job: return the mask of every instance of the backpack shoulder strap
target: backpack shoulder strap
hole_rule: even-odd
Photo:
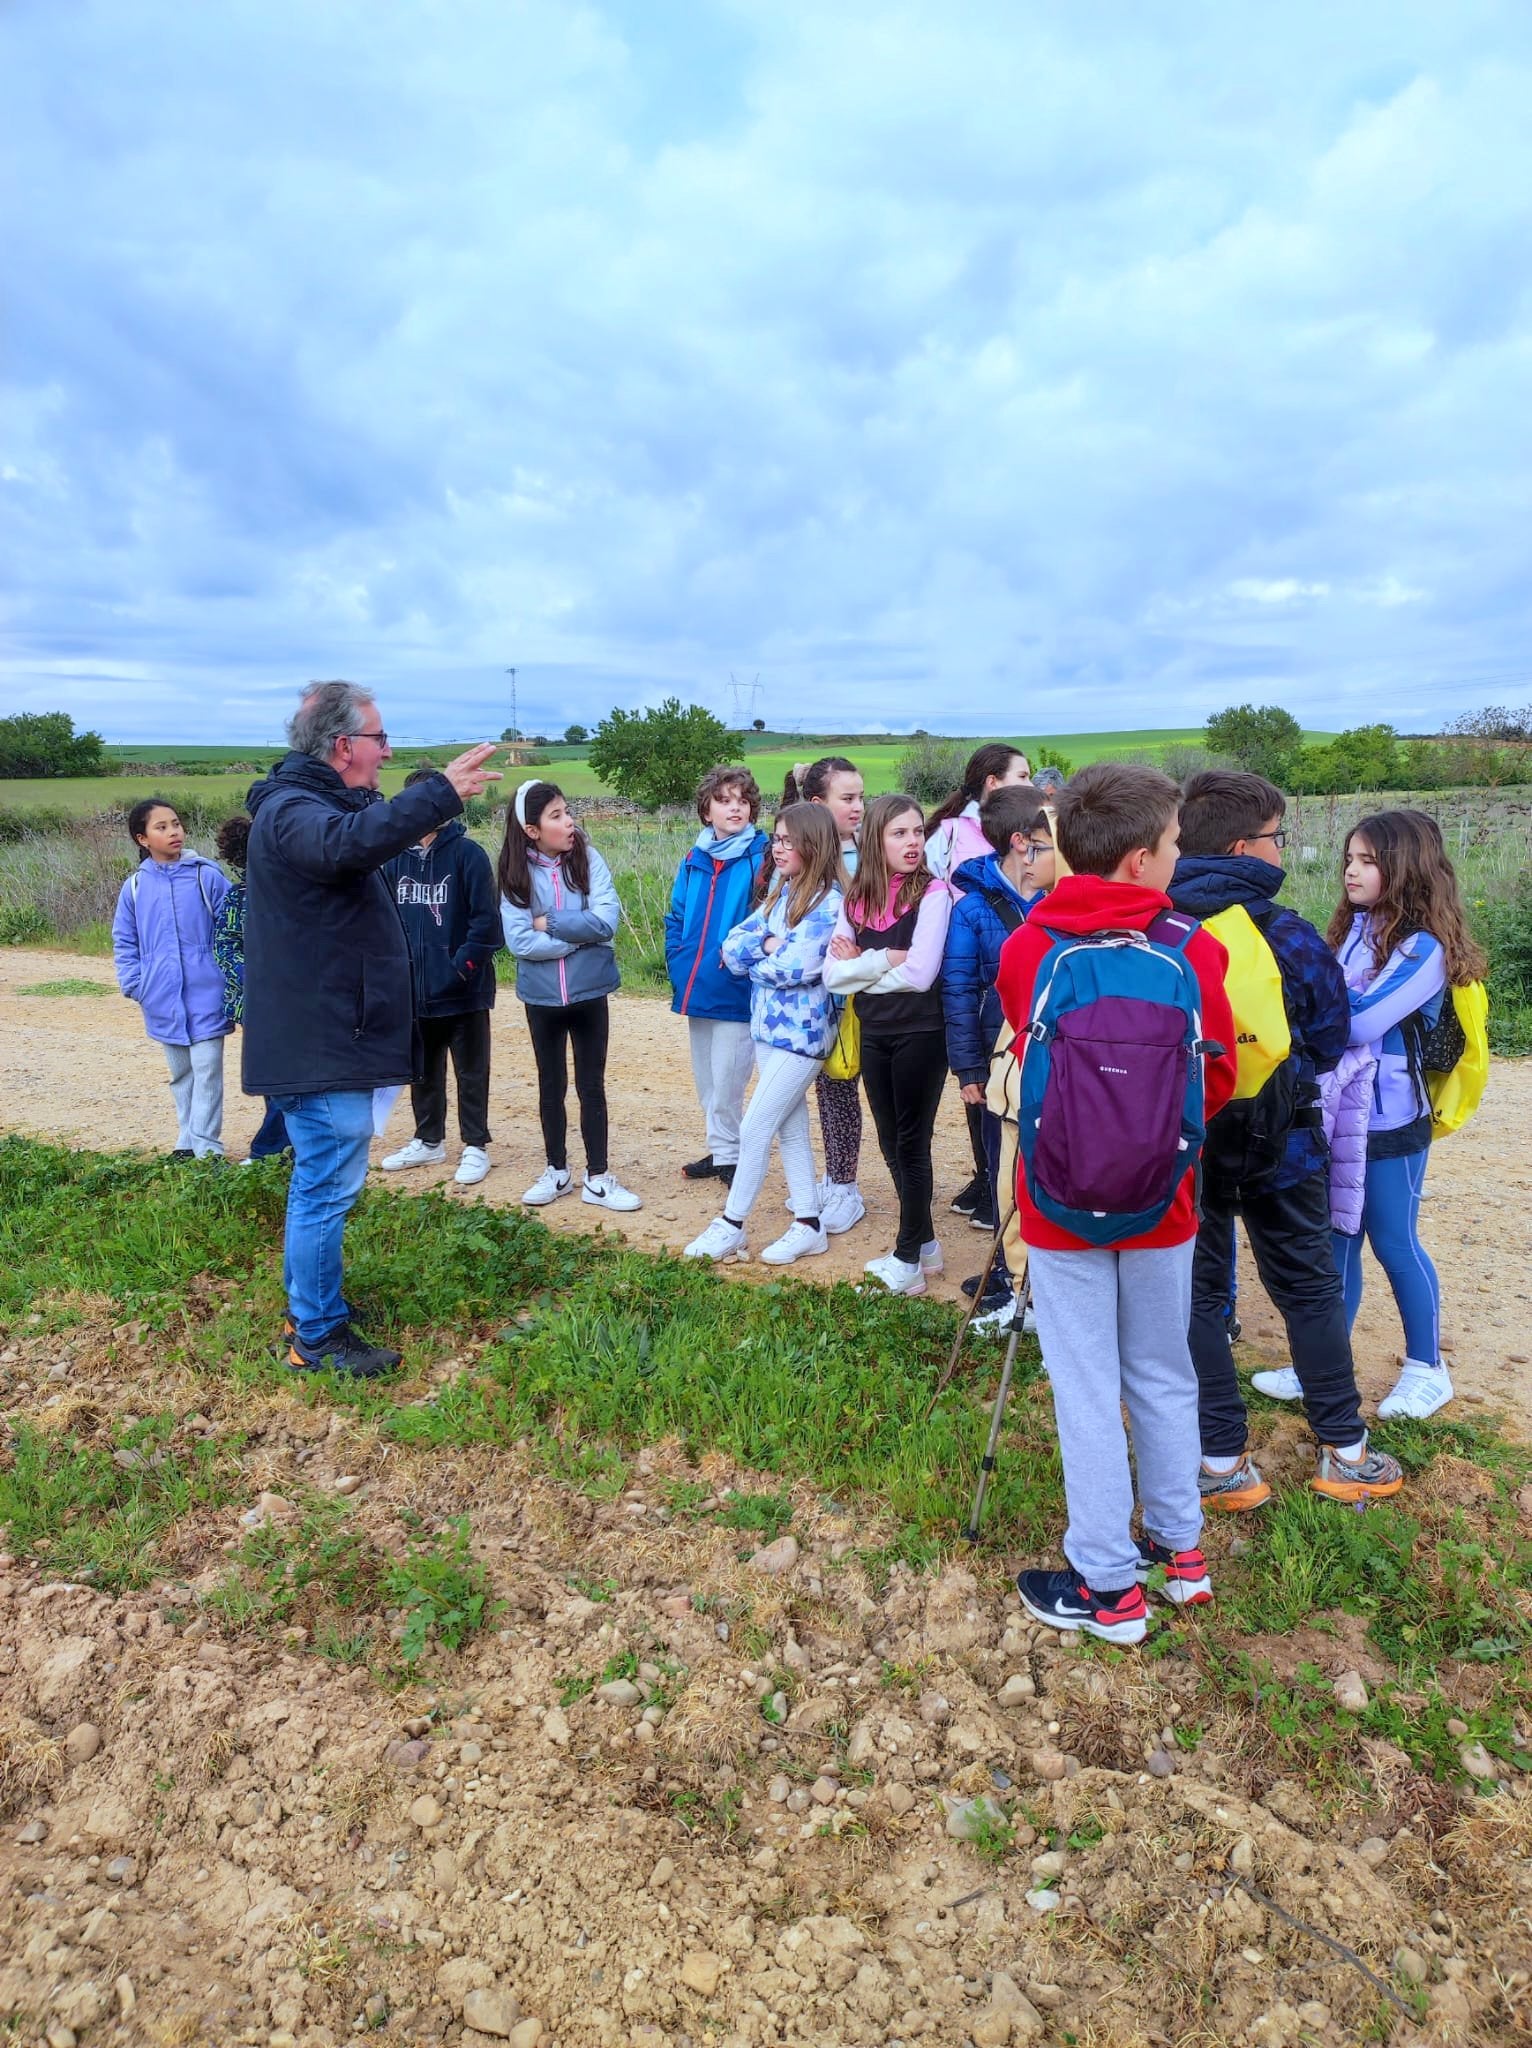
[[[1146,935],[1152,942],[1183,953],[1191,938],[1200,928],[1200,921],[1181,912],[1170,910],[1160,912],[1146,929]]]
[[[1008,934],[1015,931],[1024,921],[1024,914],[1008,894],[980,885],[978,892],[984,899],[1006,927]]]

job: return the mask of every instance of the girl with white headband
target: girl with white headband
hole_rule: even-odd
[[[643,1203],[609,1171],[605,1070],[609,1036],[609,996],[620,984],[613,945],[621,908],[609,868],[581,831],[562,792],[548,781],[530,780],[518,786],[497,866],[506,946],[517,962],[516,992],[525,1007],[538,1074],[539,1108],[547,1165],[522,1201],[540,1207],[574,1191],[566,1152],[568,1059],[571,1047],[586,1164],[581,1201],[613,1211],[634,1211]]]

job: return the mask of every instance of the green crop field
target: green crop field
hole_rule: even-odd
[[[0,782],[0,809],[64,810],[82,815],[125,807],[154,791],[209,807],[222,801],[231,812],[240,808],[252,777],[281,756],[277,748],[121,744],[105,749],[111,763],[164,764],[158,773],[16,780]],[[912,743],[910,737],[843,738],[753,733],[745,737],[736,757],[746,759],[769,801],[779,795],[788,767],[830,751],[847,754],[862,769],[870,795],[898,787],[900,761]],[[1162,756],[1168,748],[1201,744],[1202,728],[1144,728],[1108,732],[1010,736],[1022,747],[1045,745],[1075,766],[1122,754]],[[546,774],[574,798],[602,795],[607,788],[589,766],[587,747],[549,746]],[[384,793],[394,793],[420,756],[420,749],[403,749],[383,772]],[[431,758],[440,764],[472,741],[445,742],[431,750]],[[508,769],[508,782],[540,771]],[[1304,738],[1321,743],[1334,735],[1309,731]],[[951,741],[962,748],[980,745],[978,738]]]

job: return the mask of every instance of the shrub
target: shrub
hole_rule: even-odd
[[[899,765],[899,787],[927,807],[939,804],[960,786],[971,749],[963,742],[921,734],[901,759]]]
[[[72,717],[64,712],[21,714],[0,719],[0,779],[24,779],[90,775],[100,772],[103,766],[103,740],[94,730],[76,734]]]

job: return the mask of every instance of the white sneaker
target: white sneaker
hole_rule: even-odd
[[[1252,1376],[1251,1383],[1255,1390],[1270,1398],[1282,1401],[1296,1401],[1302,1399],[1302,1388],[1298,1376],[1291,1365],[1280,1368],[1256,1372]]]
[[[643,1206],[641,1197],[624,1187],[611,1172],[596,1176],[586,1176],[581,1192],[582,1202],[615,1211],[629,1212],[638,1210]]]
[[[926,1291],[925,1275],[920,1264],[903,1262],[892,1254],[867,1262],[864,1271],[891,1293],[915,1295],[922,1294]]]
[[[1453,1400],[1454,1390],[1446,1365],[1432,1366],[1406,1358],[1395,1385],[1379,1404],[1377,1412],[1380,1419],[1425,1419]]]
[[[760,1256],[763,1262],[782,1265],[793,1263],[800,1257],[825,1253],[829,1246],[828,1234],[822,1219],[819,1228],[801,1221],[795,1221],[783,1235],[763,1250]]]
[[[820,1184],[821,1224],[828,1234],[837,1235],[848,1231],[866,1216],[865,1204],[856,1183],[844,1184],[826,1181]]]
[[[473,1185],[482,1181],[491,1169],[491,1163],[486,1151],[481,1147],[465,1146],[453,1180],[460,1185]]]
[[[446,1157],[445,1143],[430,1145],[414,1137],[402,1149],[384,1157],[381,1163],[383,1170],[389,1172],[443,1163]]]
[[[573,1179],[568,1169],[558,1169],[549,1164],[544,1170],[537,1181],[525,1191],[521,1199],[524,1204],[531,1206],[543,1206],[573,1192]]]
[[[720,1215],[701,1234],[684,1248],[683,1254],[685,1258],[745,1262],[749,1256],[744,1227],[731,1222]]]
[[[944,1269],[944,1259],[940,1242],[934,1239],[921,1246],[919,1257],[919,1264],[922,1272],[928,1275],[940,1275]]]

